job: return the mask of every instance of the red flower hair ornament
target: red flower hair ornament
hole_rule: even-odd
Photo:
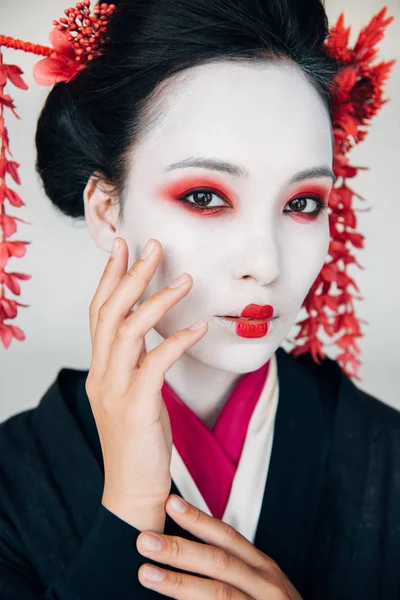
[[[364,299],[354,293],[360,290],[348,271],[351,264],[363,269],[352,253],[352,248],[364,248],[364,236],[358,232],[354,199],[365,200],[346,183],[348,179],[354,178],[360,169],[368,168],[350,164],[348,154],[355,145],[366,138],[370,121],[388,100],[383,98],[383,87],[396,60],[372,64],[378,52],[376,46],[383,37],[385,29],[395,18],[386,16],[386,6],[361,30],[353,48],[349,47],[350,27],[345,27],[343,13],[330,30],[324,46],[327,54],[342,61],[343,67],[336,78],[332,96],[334,147],[334,172],[337,178],[329,198],[329,215],[331,239],[327,259],[302,305],[307,313],[306,318],[298,323],[300,328],[293,341],[294,347],[290,352],[295,356],[309,351],[316,363],[325,358],[324,344],[320,337],[322,332],[332,338],[338,350],[336,360],[348,376],[359,380],[360,350],[357,339],[363,336],[360,325],[364,321],[356,317],[354,301]],[[35,80],[41,85],[52,86],[62,81],[67,83],[73,80],[81,69],[102,53],[109,19],[117,8],[114,4],[96,4],[90,13],[90,0],[85,0],[64,11],[66,16],[52,22],[54,27],[50,33],[51,48],[0,35],[0,338],[5,348],[9,347],[13,337],[20,341],[25,340],[25,333],[17,326],[7,322],[16,318],[19,306],[28,307],[5,295],[6,289],[16,296],[21,294],[20,281],[30,279],[31,275],[6,271],[7,260],[12,256],[22,258],[30,241],[10,240],[17,230],[17,222],[27,222],[6,212],[6,202],[14,208],[26,205],[16,191],[8,186],[7,177],[20,184],[18,172],[19,164],[13,160],[4,119],[5,110],[9,110],[18,118],[12,98],[3,91],[8,81],[23,90],[28,87],[21,77],[22,71],[18,66],[3,63],[1,47],[19,49],[46,57],[36,63],[33,71]]]

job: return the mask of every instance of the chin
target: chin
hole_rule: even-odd
[[[284,338],[286,333],[286,329],[282,327],[278,327],[273,331],[269,332],[265,337],[253,339],[239,337],[227,330],[222,330],[218,325],[218,336],[213,330],[213,326],[209,324],[209,331],[197,344],[184,353],[204,365],[218,370],[241,374],[257,370],[271,358],[279,347]],[[210,336],[208,340],[206,336]]]

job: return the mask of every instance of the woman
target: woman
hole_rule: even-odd
[[[340,65],[321,51],[328,24],[320,0],[289,1],[189,2],[120,2],[109,26],[107,51],[69,83],[56,85],[46,101],[36,129],[37,167],[49,199],[66,215],[84,218],[97,247],[111,254],[89,308],[92,356],[89,370],[61,369],[37,407],[9,418],[0,427],[2,600],[31,599],[175,598],[290,599],[396,599],[400,593],[400,413],[358,389],[332,359],[316,364],[308,353],[296,359],[280,348],[325,260],[329,244],[327,201],[334,180],[330,104],[330,87]],[[161,551],[144,549],[144,530],[159,535]],[[148,580],[146,565],[162,568],[163,580]],[[186,512],[173,511],[172,499],[186,498]]]

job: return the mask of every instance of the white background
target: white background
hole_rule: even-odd
[[[4,62],[20,65],[29,89],[23,92],[9,83],[4,91],[14,99],[21,120],[17,120],[7,110],[6,119],[14,160],[21,164],[19,172],[23,185],[13,186],[27,205],[18,209],[6,204],[6,211],[32,223],[20,225],[12,239],[30,241],[25,258],[8,260],[7,270],[24,272],[33,276],[31,280],[23,282],[21,297],[14,296],[7,290],[6,295],[31,306],[20,309],[17,318],[12,321],[26,333],[26,341],[20,342],[14,339],[7,351],[0,341],[0,421],[11,415],[36,405],[62,366],[86,370],[90,365],[91,348],[88,321],[88,308],[107,258],[95,245],[83,222],[77,223],[57,212],[45,195],[34,169],[34,137],[37,118],[50,88],[39,86],[33,79],[32,68],[39,57],[19,51],[3,49]],[[400,333],[399,297],[400,217],[399,173],[400,167],[400,4],[399,0],[387,0],[388,14],[395,17],[380,45],[379,59],[399,59],[384,90],[390,100],[373,120],[369,135],[351,154],[351,164],[369,167],[348,184],[367,199],[364,205],[373,208],[368,212],[358,213],[360,232],[366,235],[366,248],[358,253],[359,262],[365,267],[365,271],[355,268],[351,273],[359,284],[364,301],[356,303],[357,315],[370,323],[364,327],[365,337],[360,340],[363,362],[360,373],[363,382],[356,384],[371,394],[400,409],[399,377],[400,365],[399,339]],[[26,0],[0,0],[1,12],[0,33],[49,46],[48,34],[52,28],[52,20],[61,17],[67,5],[64,0],[36,0],[34,5]],[[340,13],[344,12],[346,25],[351,25],[351,43],[355,41],[359,31],[384,5],[380,0],[327,0],[326,7],[330,24],[334,23]]]

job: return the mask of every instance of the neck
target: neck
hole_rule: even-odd
[[[224,371],[210,367],[184,354],[167,372],[165,380],[179,396],[186,405],[211,429],[216,421],[222,409],[232,392],[241,374]],[[145,335],[146,349],[148,353],[165,340],[153,328]]]

